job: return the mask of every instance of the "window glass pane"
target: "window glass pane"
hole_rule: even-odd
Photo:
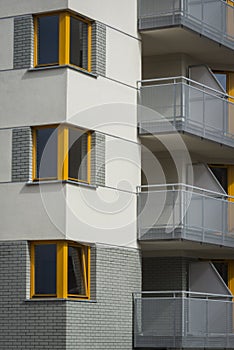
[[[87,69],[88,65],[87,63],[88,61],[88,24],[83,22],[80,20],[71,16],[70,19],[70,63],[74,65],[78,66],[82,68]]]
[[[228,287],[228,263],[226,262],[213,262],[214,265],[221,277]]]
[[[223,87],[224,91],[227,91],[227,77],[225,73],[215,73],[215,76],[219,82],[222,87]]]
[[[36,245],[35,248],[35,294],[56,294],[56,244],[48,244],[43,245]]]
[[[51,64],[58,63],[59,59],[59,15],[53,15],[51,16],[44,16],[38,18],[38,64],[42,65],[45,64]]]
[[[75,247],[69,246],[68,251],[68,294],[82,295],[86,295],[84,280],[83,269],[82,252],[82,248],[80,247]]]
[[[227,172],[227,168],[219,167],[213,167],[213,166],[210,168],[213,173],[220,184],[225,191],[227,194],[228,192],[228,183]]]
[[[57,129],[53,128],[45,128],[41,129],[36,129],[36,139],[37,145],[36,143],[37,157],[37,178],[57,178]]]
[[[69,129],[69,168],[68,177],[71,179],[79,180],[83,181],[87,181],[87,134],[85,134],[81,131],[77,129]]]

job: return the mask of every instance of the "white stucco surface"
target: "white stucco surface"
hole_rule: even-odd
[[[26,126],[55,123],[64,120],[66,108],[66,69],[49,69],[51,70],[29,72],[25,70],[14,70],[1,72],[0,87],[0,127]]]
[[[113,27],[124,32],[134,36],[138,36],[137,29],[137,20],[136,22],[137,14],[137,1],[133,0],[102,0],[96,1],[90,0],[82,1],[72,0],[68,0],[68,7],[73,10],[92,19],[97,20]]]
[[[14,32],[13,23],[13,19],[11,18],[9,19],[0,19],[0,34],[1,38],[0,43],[0,70],[11,69],[13,68],[13,30]]]
[[[12,150],[12,130],[10,129],[2,129],[4,130],[0,130],[0,182],[4,182],[11,181],[11,170]]]

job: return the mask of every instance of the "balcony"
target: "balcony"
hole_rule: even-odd
[[[138,188],[138,241],[180,240],[182,239],[196,242],[214,244],[227,247],[234,247],[234,197],[227,196],[222,194],[182,184],[169,184],[165,185],[161,185],[143,186]]]
[[[138,9],[139,29],[140,31],[157,29],[169,27],[182,26],[215,41],[232,49],[234,48],[234,7],[222,0],[167,0],[163,1],[157,0],[138,0]]]
[[[170,292],[146,292],[134,294],[134,344],[135,348],[172,348],[176,349],[181,348],[209,348],[214,349],[216,348],[229,349],[234,347],[233,310],[233,306],[232,297],[224,295],[206,294],[178,291],[172,291]]]
[[[227,95],[189,79],[182,77],[168,78],[142,81],[139,92],[138,107],[138,124],[140,136],[154,134],[171,133],[181,131],[229,146],[234,146],[234,124],[232,120],[234,116],[234,103],[230,102]]]

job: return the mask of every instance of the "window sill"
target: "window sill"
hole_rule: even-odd
[[[27,70],[30,72],[49,70],[58,69],[68,68],[79,72],[92,77],[97,78],[98,76],[97,74],[90,72],[87,71],[78,67],[71,65],[55,65],[53,66],[46,66],[30,68]]]
[[[25,302],[76,302],[93,303],[97,303],[97,300],[83,299],[63,298],[51,298],[47,297],[49,298],[39,298],[25,299]]]
[[[96,189],[97,187],[97,186],[89,184],[83,182],[68,180],[47,180],[45,181],[30,181],[26,182],[26,185],[29,186],[38,185],[55,184],[71,184],[73,185],[86,187],[92,189]]]

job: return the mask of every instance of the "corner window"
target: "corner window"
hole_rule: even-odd
[[[90,183],[90,167],[91,161],[90,157],[91,147],[91,132],[85,132],[77,128],[60,126],[56,127],[52,126],[46,127],[37,127],[33,129],[33,181],[50,180],[69,180]]]
[[[34,51],[34,63],[35,67],[54,65],[72,65],[91,72],[91,23],[87,20],[66,12],[56,14],[36,16],[35,19],[35,36],[34,40],[35,44]]]
[[[31,243],[31,298],[42,297],[69,298],[84,298],[88,299],[90,294],[89,290],[90,266],[90,248],[86,246],[81,245],[71,242],[58,242],[35,242]]]

